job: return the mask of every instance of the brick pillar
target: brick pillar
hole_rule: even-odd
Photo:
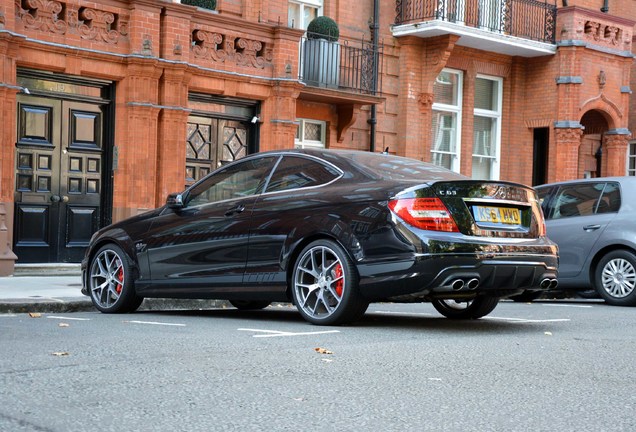
[[[118,87],[115,141],[118,151],[118,162],[114,177],[113,222],[156,207],[156,203],[163,201],[157,199],[157,163],[158,117],[160,110],[158,103],[158,85],[162,70],[156,60],[148,58],[144,59],[133,59],[128,66],[128,74]]]
[[[405,156],[412,153],[419,154],[420,158],[424,152],[422,143],[426,140],[423,135],[425,119],[421,118],[424,113],[428,113],[428,127],[430,131],[431,107],[433,101],[432,92],[423,92],[422,85],[422,63],[425,57],[424,44],[424,38],[410,37],[399,38],[400,48],[399,70],[400,82],[398,100],[398,109],[399,113],[397,128],[397,142],[398,148],[389,148],[390,152]],[[430,137],[428,141],[430,147]]]
[[[602,176],[624,176],[626,174],[628,143],[630,136],[626,134],[614,134],[610,132],[605,134],[603,146],[603,159],[602,163],[603,169]]]
[[[17,45],[8,34],[0,34],[0,85],[0,126],[0,177],[0,276],[12,275],[17,257],[12,250],[15,174],[16,110],[16,96],[18,89],[16,85],[16,69],[15,60],[17,56]],[[0,20],[0,27],[5,23],[6,15],[1,15]]]
[[[163,205],[166,197],[169,193],[183,191],[185,181],[187,120],[191,110],[187,109],[188,101],[188,86],[191,76],[184,64],[170,66],[166,65],[161,80],[160,102],[161,110],[158,121],[157,154],[157,177],[155,206]]]
[[[555,130],[557,151],[555,157],[556,161],[555,166],[555,177],[548,181],[561,181],[570,180],[578,178],[578,162],[579,148],[583,132],[581,128],[557,128]]]
[[[294,140],[297,128],[296,115],[296,102],[299,95],[300,85],[290,82],[283,81],[276,84],[272,87],[272,93],[270,97],[263,102],[261,110],[261,120],[260,151],[272,150],[293,148],[294,144]]]

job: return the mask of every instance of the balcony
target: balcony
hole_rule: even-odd
[[[369,97],[368,102],[377,103],[378,97],[381,93],[381,75],[383,56],[383,46],[364,39],[346,39],[341,37],[338,41],[332,42],[325,39],[315,38],[309,33],[301,38],[299,62],[299,80],[307,86],[304,94],[306,99],[336,99],[341,98],[344,102],[354,94],[356,99]]]
[[[425,38],[448,34],[460,35],[457,45],[508,55],[531,57],[554,54],[556,50],[555,38],[556,32],[556,3],[536,0],[397,0],[395,24],[392,28],[393,36],[398,37],[410,35]]]

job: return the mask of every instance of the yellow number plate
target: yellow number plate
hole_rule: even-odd
[[[513,225],[521,225],[521,220],[519,209],[515,208],[487,207],[485,206],[475,206],[473,210],[476,222],[482,222],[502,224]]]

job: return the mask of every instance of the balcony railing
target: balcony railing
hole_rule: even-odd
[[[308,86],[353,92],[358,94],[377,95],[381,94],[381,75],[383,56],[383,45],[362,39],[358,40],[346,40],[342,38],[334,42],[312,36],[308,34],[302,38],[300,46],[300,56],[299,79]]]
[[[532,0],[397,0],[396,7],[396,25],[411,24],[424,21],[439,20],[502,34],[551,44],[555,44],[556,12],[556,5],[546,1]]]

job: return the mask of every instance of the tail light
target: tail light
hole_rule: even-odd
[[[410,198],[408,199],[399,199],[389,201],[388,205],[390,209],[406,222],[415,227],[426,230],[453,232],[459,232],[457,225],[444,204],[439,198]]]

